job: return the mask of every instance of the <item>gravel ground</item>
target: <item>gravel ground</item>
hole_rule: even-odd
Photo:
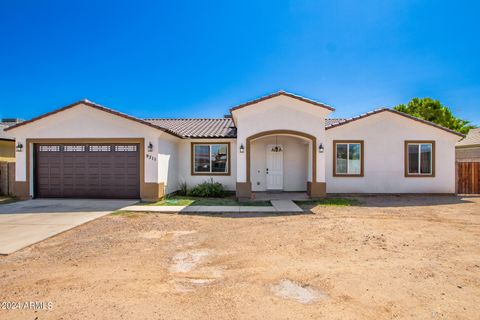
[[[204,215],[142,214],[106,216],[8,256],[0,257],[0,299],[3,308],[10,302],[20,302],[21,310],[0,310],[0,319],[340,319],[478,319],[480,312],[480,197],[429,196],[360,197],[363,205],[353,207],[307,207],[304,214],[287,215],[233,214]],[[32,305],[26,306],[22,303],[30,301],[52,303]]]

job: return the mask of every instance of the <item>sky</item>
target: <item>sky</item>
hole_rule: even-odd
[[[15,117],[28,119],[85,98],[108,107],[139,117],[182,118],[203,117],[222,117],[230,107],[283,89],[330,105],[338,110],[331,117],[350,117],[381,107],[392,107],[416,97],[431,97],[450,107],[455,115],[480,125],[480,3],[474,1],[390,0],[285,1],[281,0],[249,1],[106,1],[17,1],[0,0],[0,117]]]

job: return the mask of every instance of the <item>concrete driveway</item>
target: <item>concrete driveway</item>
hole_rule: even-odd
[[[138,200],[109,200],[75,199],[36,199],[0,205],[0,254],[6,255],[65,231],[108,214],[114,211],[133,204]]]

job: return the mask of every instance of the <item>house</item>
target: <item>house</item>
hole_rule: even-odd
[[[312,197],[322,197],[330,193],[455,193],[455,145],[464,135],[432,123],[389,109],[380,109],[349,119],[329,118],[334,108],[322,103],[282,91],[231,108],[229,116],[217,119],[141,119],[83,100],[8,128],[7,132],[16,138],[17,148],[16,192],[19,197],[85,197],[157,199],[178,189],[182,182],[191,187],[211,178],[235,192],[239,198],[251,198],[253,193],[273,190],[306,192]]]
[[[0,162],[15,162],[15,138],[6,132],[5,131],[6,128],[22,121],[18,119],[3,119],[0,123]]]
[[[456,161],[461,162],[480,162],[480,128],[473,128],[475,129],[470,129],[467,135],[463,140],[459,141],[456,145]]]

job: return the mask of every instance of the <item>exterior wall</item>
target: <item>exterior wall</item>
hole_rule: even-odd
[[[158,139],[158,172],[159,182],[163,182],[165,186],[165,193],[169,194],[178,190],[179,189],[178,168],[178,163],[179,159],[178,154],[178,142],[180,139],[173,137],[169,137],[165,134],[163,137]]]
[[[325,146],[327,181],[327,193],[455,193],[455,143],[461,138],[437,128],[422,124],[386,111],[353,122],[326,130],[327,142]],[[432,140],[436,141],[435,170],[435,177],[404,177],[404,140]],[[364,177],[333,177],[333,140],[364,140]]]
[[[14,162],[15,160],[15,141],[1,140],[0,141],[0,161],[10,162]]]
[[[307,187],[307,174],[309,166],[308,156],[309,152],[309,142],[303,139],[287,136],[278,136],[277,140],[279,144],[283,146],[283,191],[306,191]],[[266,167],[267,145],[271,144],[275,144],[275,136],[268,136],[270,137],[261,138],[252,142],[251,151],[252,151],[251,162],[251,173],[252,191],[266,191]]]
[[[321,107],[316,106],[285,96],[278,96],[234,111],[233,115],[237,128],[237,143],[246,146],[246,142],[247,138],[255,134],[272,130],[288,130],[299,131],[314,136],[317,141],[316,150],[320,143],[325,144],[325,118],[331,111]],[[247,182],[246,163],[246,154],[237,152],[237,182]],[[317,170],[316,177],[316,182],[325,182],[325,155],[317,152],[316,163]]]
[[[457,147],[455,151],[456,155],[456,161],[480,161],[480,146],[474,146],[472,147]]]
[[[16,152],[16,182],[27,182],[27,169],[30,173],[33,171],[32,146],[27,147],[27,139],[97,139],[101,138],[110,139],[132,139],[130,138],[144,139],[144,181],[147,186],[153,190],[158,188],[158,184],[165,181],[161,181],[158,172],[159,166],[157,157],[152,156],[159,154],[159,150],[160,144],[155,142],[166,137],[171,139],[171,136],[156,129],[83,105],[79,105],[72,108],[41,119],[24,126],[14,129],[9,133],[16,137],[16,142],[20,142],[25,146],[23,152]],[[28,186],[21,185],[22,189],[29,188],[28,194],[33,195],[33,179],[31,179]],[[147,148],[150,141],[153,145],[153,152],[149,153]],[[27,157],[29,157],[30,168],[27,168]],[[154,194],[159,190],[150,193]],[[31,151],[27,154],[28,149]]]
[[[178,183],[186,182],[188,187],[190,188],[210,179],[211,177],[216,182],[222,183],[227,190],[231,191],[235,191],[236,187],[236,153],[237,145],[235,139],[186,139],[178,141]],[[230,169],[231,171],[230,175],[191,175],[191,142],[200,143],[204,142],[213,143],[230,142],[230,162],[231,160]]]

